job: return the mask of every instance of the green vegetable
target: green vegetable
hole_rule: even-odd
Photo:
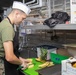
[[[41,48],[40,47],[41,53],[40,57],[42,60],[46,60],[47,54],[47,49]]]

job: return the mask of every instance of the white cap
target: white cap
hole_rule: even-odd
[[[27,6],[25,6],[27,5],[21,2],[15,1],[14,0],[12,8],[18,9],[24,12],[24,14],[25,12],[27,16],[31,11],[31,9]]]

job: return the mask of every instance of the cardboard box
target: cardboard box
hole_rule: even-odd
[[[69,59],[65,60],[62,61],[61,74],[62,75],[76,75],[76,68],[75,68],[70,64],[75,61],[76,61],[76,59],[74,57],[73,59]]]

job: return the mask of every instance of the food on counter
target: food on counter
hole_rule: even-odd
[[[27,64],[30,65],[34,63],[30,62]]]
[[[31,61],[28,63],[28,68],[33,68],[34,66],[33,61],[32,63],[33,59],[29,58],[25,60]]]
[[[51,61],[48,66],[49,67],[54,65],[53,61],[52,63]]]
[[[48,66],[53,66],[54,65],[53,62],[46,62],[38,66],[41,68],[50,67]]]
[[[43,60],[39,58],[35,58],[36,61],[42,62],[42,64],[38,65],[38,67],[43,68],[55,65],[53,63],[53,62]],[[29,58],[31,59],[26,59],[30,61],[28,64],[28,69],[33,68],[35,65],[33,61],[33,59]]]
[[[43,68],[48,66],[49,64],[49,62],[46,62],[40,65],[38,66],[42,68]]]
[[[30,60],[28,61],[32,62],[32,60],[33,59],[29,58],[25,60]]]
[[[34,64],[31,64],[27,67],[29,68],[33,68],[34,66]]]
[[[46,62],[47,54],[47,49],[43,48],[40,48],[41,54],[40,56],[41,60],[45,60]]]
[[[76,62],[72,62],[72,65],[75,69],[76,67]]]
[[[36,58],[36,61],[43,62],[45,62],[45,60],[43,60],[40,58]]]
[[[41,61],[41,59],[40,58],[36,58],[37,61]]]
[[[25,59],[28,60],[31,64],[33,60],[31,58],[27,58],[29,59]]]

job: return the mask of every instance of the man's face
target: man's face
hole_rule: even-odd
[[[15,25],[20,25],[25,18],[26,20],[26,16],[27,17],[25,13],[18,13],[15,18]]]

